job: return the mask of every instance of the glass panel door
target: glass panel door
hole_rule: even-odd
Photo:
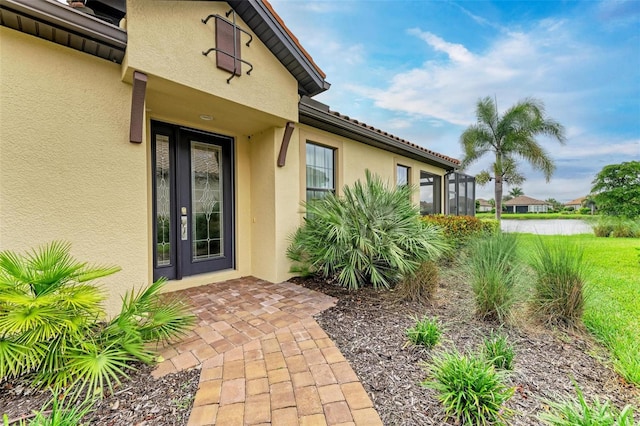
[[[180,279],[185,276],[215,271],[234,267],[233,174],[233,139],[226,137],[156,122],[152,122],[153,202],[154,239],[153,243],[154,257],[154,279],[165,277],[172,279]]]
[[[222,199],[222,178],[220,174],[221,164],[221,148],[216,146],[196,141],[191,141],[191,180],[192,194],[191,198],[192,224],[192,260],[196,261],[218,257],[224,255],[223,233],[222,224],[223,220]]]

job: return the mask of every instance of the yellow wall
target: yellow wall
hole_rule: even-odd
[[[147,198],[146,145],[130,144],[128,135],[131,95],[131,86],[121,82],[119,65],[0,26],[2,66],[0,70],[0,84],[2,91],[0,108],[0,249],[23,251],[53,240],[71,241],[73,255],[79,259],[91,262],[115,264],[122,267],[122,271],[101,281],[110,296],[110,312],[114,311],[120,295],[128,288],[148,284],[147,260],[149,256]]]
[[[307,141],[335,148],[337,153],[337,177],[336,188],[339,194],[344,185],[350,185],[359,179],[364,181],[366,168],[375,173],[390,184],[396,185],[396,165],[410,166],[410,184],[419,186],[420,171],[424,171],[441,176],[445,174],[444,170],[428,164],[406,157],[394,154],[387,151],[304,125],[299,125],[300,129],[299,146],[299,165],[306,165],[306,160],[304,147]],[[300,185],[299,198],[305,200],[306,179],[303,168],[299,179]],[[413,195],[414,204],[419,204],[419,191],[416,190]]]
[[[255,35],[250,46],[246,47],[247,36],[242,34],[241,58],[255,65],[251,75],[246,75],[247,65],[243,64],[243,75],[227,84],[226,80],[231,74],[216,67],[215,51],[206,57],[201,53],[215,46],[215,22],[213,18],[205,25],[200,21],[211,14],[224,15],[230,8],[226,2],[134,0],[128,0],[127,5],[127,20],[128,44],[124,71],[128,78],[134,69],[238,103],[260,111],[265,111],[289,121],[295,121],[298,115],[297,106],[297,81]],[[237,16],[237,25],[249,32],[248,26]]]

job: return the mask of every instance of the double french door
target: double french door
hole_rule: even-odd
[[[153,188],[153,235],[154,280],[159,278],[180,279],[186,276],[225,269],[234,268],[233,143],[233,138],[153,121],[151,125],[151,141]]]

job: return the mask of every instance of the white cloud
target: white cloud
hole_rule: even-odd
[[[429,32],[423,32],[416,28],[414,28],[407,31],[411,34],[420,38],[426,42],[436,50],[446,53],[453,62],[469,63],[474,60],[474,56],[461,44],[450,43],[435,35]]]
[[[530,96],[539,97],[546,101],[550,115],[557,111],[576,109],[575,105],[585,89],[571,89],[566,80],[577,73],[576,63],[587,67],[591,48],[573,40],[565,28],[566,22],[558,20],[544,20],[529,32],[504,32],[483,52],[473,53],[463,45],[449,42],[434,34],[414,28],[409,30],[410,34],[421,39],[436,51],[446,53],[448,58],[441,60],[429,60],[419,67],[398,73],[391,79],[386,87],[378,88],[355,84],[347,87],[374,100],[376,106],[390,110],[422,115],[465,126],[474,122],[474,107],[477,99],[486,96],[496,96],[499,106],[505,107],[523,98]]]

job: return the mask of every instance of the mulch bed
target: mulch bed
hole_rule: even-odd
[[[572,377],[589,400],[597,396],[601,401],[607,399],[619,408],[628,404],[638,408],[640,399],[639,389],[627,383],[606,365],[606,352],[583,331],[550,330],[523,317],[514,325],[500,327],[496,324],[479,320],[475,317],[471,290],[460,280],[451,276],[441,279],[437,295],[429,306],[406,302],[398,303],[393,293],[365,288],[351,292],[321,280],[313,279],[294,279],[299,284],[340,299],[336,306],[318,315],[316,319],[349,361],[362,381],[385,425],[455,425],[455,419],[447,419],[434,391],[419,385],[428,377],[423,363],[428,362],[433,354],[441,350],[456,349],[461,352],[476,350],[484,337],[495,331],[503,332],[516,347],[515,367],[509,380],[516,392],[507,405],[517,413],[511,418],[512,424],[525,426],[541,424],[535,416],[545,409],[544,399],[575,396]],[[413,317],[436,316],[445,328],[444,341],[431,350],[406,344],[405,330],[415,324]]]
[[[151,376],[152,366],[140,364],[134,372],[118,386],[114,388],[114,393],[97,402],[95,409],[86,419],[87,424],[102,426],[130,425],[143,426],[159,425],[176,426],[183,426],[187,424],[199,382],[200,370],[195,369],[169,375],[156,379]],[[33,410],[40,410],[51,398],[51,392],[36,390],[30,387],[27,381],[0,382],[0,414],[6,413],[11,421],[31,414]]]

